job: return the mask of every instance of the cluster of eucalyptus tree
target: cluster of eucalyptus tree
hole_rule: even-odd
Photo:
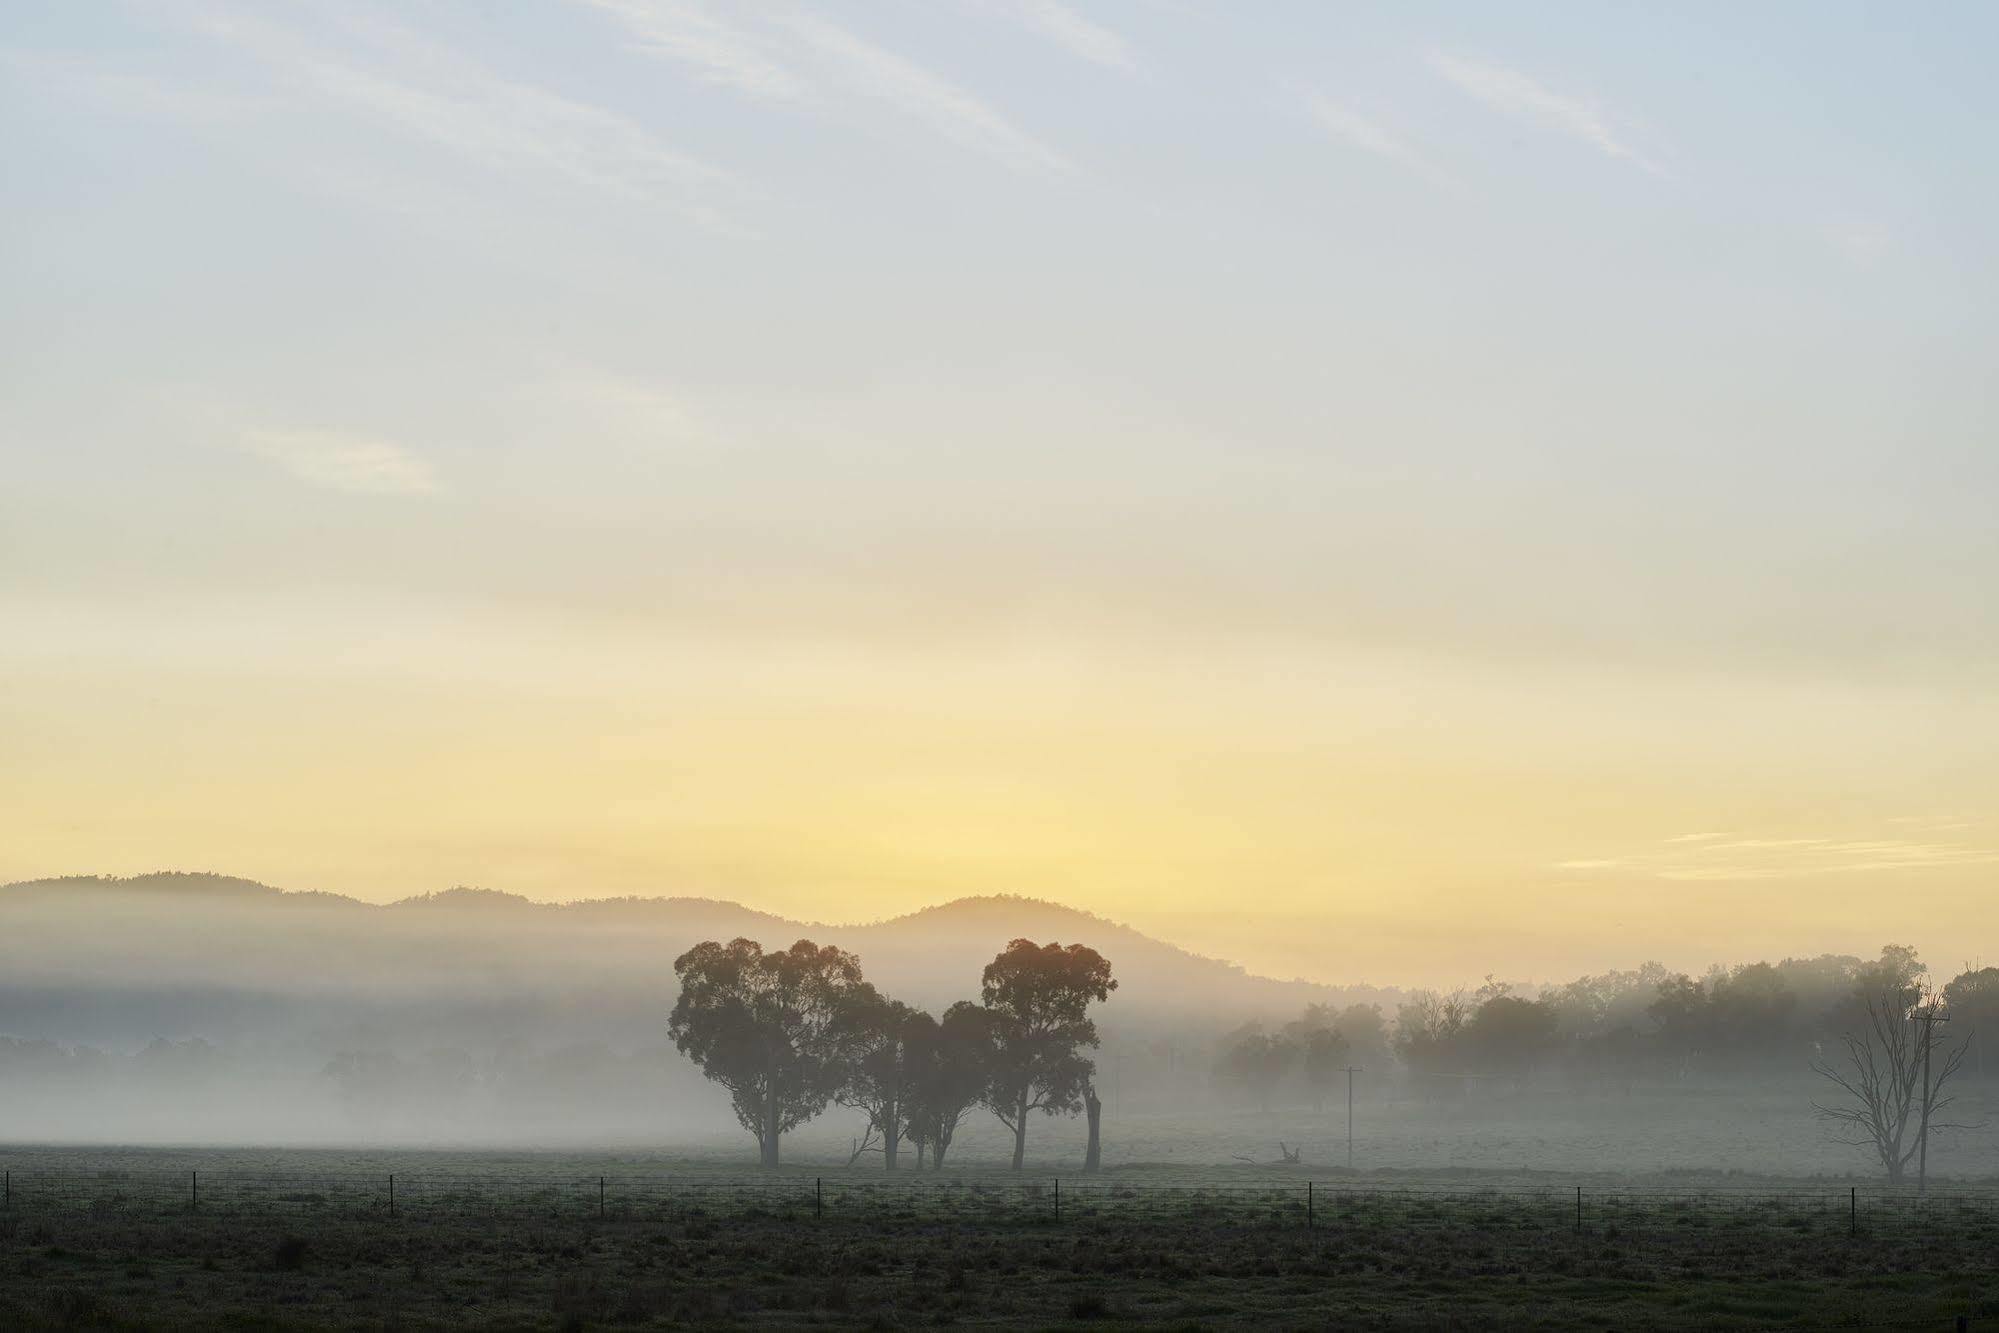
[[[1094,1064],[1083,1052],[1099,1044],[1087,1007],[1116,989],[1109,963],[1092,948],[1015,939],[984,968],[979,1002],[958,1001],[939,1018],[883,995],[864,978],[856,955],[802,939],[786,950],[767,953],[753,940],[697,944],[674,962],[682,989],[668,1024],[678,1049],[729,1092],[739,1122],[756,1137],[764,1166],[778,1165],[781,1136],[836,1103],[861,1111],[868,1119],[853,1156],[877,1149],[892,1172],[905,1145],[914,1148],[918,1167],[941,1168],[960,1123],[977,1107],[993,1113],[1013,1134],[1012,1168],[1023,1167],[1028,1124],[1032,1115],[1089,1114],[1088,1170],[1098,1166],[1100,1107],[1093,1085]]]

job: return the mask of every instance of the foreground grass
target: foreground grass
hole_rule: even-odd
[[[0,1220],[0,1327],[419,1328],[457,1326],[564,1328],[666,1324],[1009,1325],[1043,1327],[1115,1321],[1190,1327],[1247,1321],[1276,1326],[1528,1328],[1951,1327],[1955,1317],[1999,1318],[1999,1237],[1988,1222],[1941,1233],[1859,1235],[1749,1225],[1583,1233],[1553,1226],[1401,1225],[1331,1219],[1312,1231],[1263,1223],[1164,1217],[971,1225],[914,1218],[820,1219],[796,1215],[685,1216],[641,1221],[518,1218],[472,1212],[385,1216],[64,1213]]]

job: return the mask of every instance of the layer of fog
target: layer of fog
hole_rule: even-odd
[[[1098,1013],[1107,1163],[1205,1166],[1276,1160],[1280,1143],[1303,1152],[1304,1168],[1345,1164],[1346,1081],[1294,1061],[1259,1075],[1256,1052],[1314,1025],[1344,1027],[1341,1061],[1354,1064],[1357,1167],[1573,1170],[1740,1170],[1802,1175],[1871,1171],[1867,1157],[1823,1134],[1810,1105],[1826,1093],[1808,1067],[1825,1049],[1854,970],[1873,960],[1821,960],[1707,978],[1708,996],[1745,1006],[1737,1038],[1711,1034],[1696,1059],[1669,1047],[1655,1003],[1661,977],[1639,971],[1590,979],[1544,1001],[1565,1026],[1563,1055],[1509,1055],[1496,1019],[1484,1050],[1426,1062],[1389,1046],[1398,1016],[1412,1023],[1429,1001],[1400,993],[1269,982],[1076,912],[1022,900],[980,900],[884,926],[810,930],[725,903],[674,899],[544,907],[496,895],[456,894],[390,908],[201,880],[55,885],[0,889],[0,1139],[15,1144],[346,1145],[613,1150],[748,1167],[756,1153],[721,1092],[673,1049],[664,1026],[677,991],[672,959],[697,940],[745,935],[779,947],[804,934],[854,950],[882,990],[935,1011],[977,994],[980,967],[1014,935],[1089,943],[1110,958],[1122,985]],[[787,1161],[845,1165],[864,1130],[859,1114],[836,1106],[787,1137]],[[1938,1137],[1931,1160],[1938,1175],[1999,1174],[1998,1136],[1988,1129]],[[1074,1169],[1083,1155],[1080,1119],[1036,1118],[1028,1156],[1033,1169]],[[1010,1145],[997,1121],[975,1109],[952,1152],[957,1169],[1000,1167]],[[1957,1119],[1982,1124],[1999,1060],[1969,1065]]]

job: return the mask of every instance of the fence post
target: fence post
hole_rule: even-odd
[[[599,1184],[599,1216],[601,1221],[605,1216],[605,1178],[600,1175]]]
[[[1307,1188],[1307,1228],[1312,1230],[1314,1223],[1314,1189],[1313,1182],[1308,1181]]]
[[[190,1170],[190,1211],[198,1211],[198,1171]]]
[[[1850,1201],[1849,1236],[1857,1236],[1857,1187],[1850,1187]]]
[[[815,1218],[823,1217],[823,1178],[815,1177]]]
[[[388,1177],[388,1213],[391,1218],[395,1215],[395,1173],[390,1173]]]
[[[10,1169],[5,1172],[4,1183],[4,1206],[11,1209],[11,1171]]]
[[[1059,1224],[1061,1212],[1060,1183],[1059,1176],[1054,1179],[1054,1191],[1053,1195],[1054,1205],[1054,1220]]]
[[[1576,1188],[1575,1229],[1579,1235],[1583,1230],[1583,1195],[1582,1188],[1579,1184]]]

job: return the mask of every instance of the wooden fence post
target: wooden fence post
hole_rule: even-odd
[[[390,1173],[388,1177],[388,1213],[391,1218],[395,1215],[395,1173]]]
[[[190,1211],[198,1211],[198,1171],[190,1170]]]
[[[601,1221],[605,1216],[606,1209],[605,1202],[605,1178],[600,1175],[599,1184],[599,1216]]]
[[[1579,1235],[1583,1230],[1583,1201],[1582,1188],[1579,1184],[1576,1188],[1575,1229]]]
[[[815,1177],[815,1218],[823,1217],[823,1178]]]
[[[1308,1230],[1312,1229],[1314,1224],[1314,1189],[1313,1182],[1308,1181],[1307,1188],[1307,1226]]]

